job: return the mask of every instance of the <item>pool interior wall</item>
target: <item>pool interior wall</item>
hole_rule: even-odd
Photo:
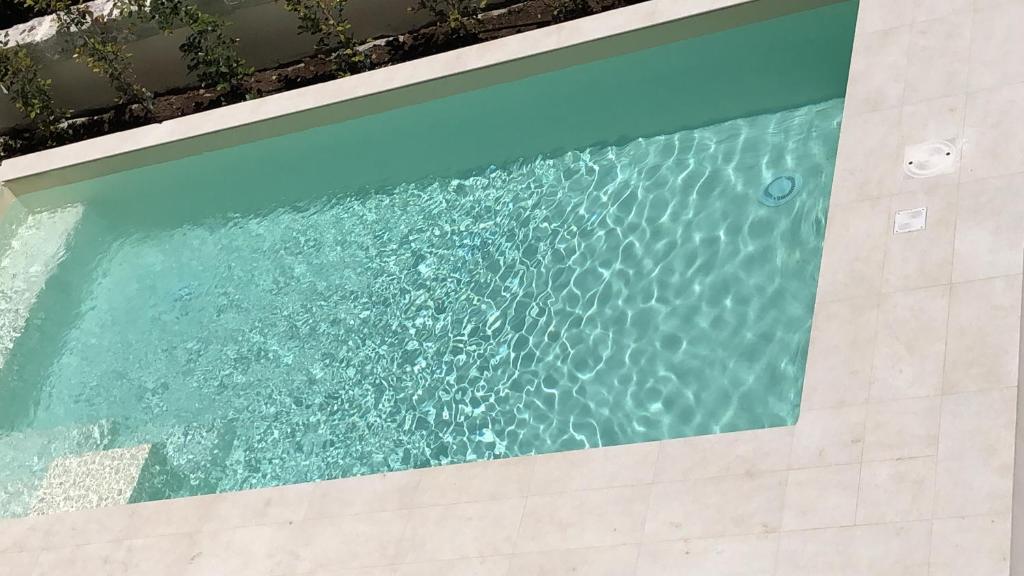
[[[143,444],[154,444],[133,499],[145,500],[296,482],[454,462],[791,424],[797,414],[856,6],[847,2],[345,122],[22,196],[0,225],[6,268],[14,267],[16,250],[44,253],[52,269],[35,267],[46,287],[19,286],[21,307],[3,311],[14,334],[0,368],[0,515],[24,514],[49,461],[58,456]],[[777,175],[796,176],[801,189],[790,203],[771,209],[756,202],[762,187]]]

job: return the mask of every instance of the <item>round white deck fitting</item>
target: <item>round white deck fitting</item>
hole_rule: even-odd
[[[905,149],[904,168],[905,173],[914,178],[926,178],[955,172],[959,161],[959,149],[954,142],[946,140],[935,140],[909,146]]]

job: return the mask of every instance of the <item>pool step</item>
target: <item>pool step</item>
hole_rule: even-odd
[[[61,457],[103,450],[110,446],[114,435],[114,425],[109,419],[87,425],[15,432],[0,435],[0,517],[24,516],[29,513],[35,492],[45,476],[51,462]]]
[[[50,513],[57,511],[170,498],[218,491],[237,432],[230,423],[194,423],[157,435],[160,441],[150,443],[146,433],[134,435],[140,446],[123,449],[114,449],[128,440],[115,422],[107,419],[92,424],[30,430],[0,434],[0,518]]]
[[[86,453],[81,455],[60,457],[52,462],[36,494],[29,513],[34,516],[73,511],[128,503],[138,482],[140,474],[151,452],[149,443],[138,446]]]
[[[27,322],[30,309],[50,276],[56,269],[63,256],[69,239],[82,216],[83,210],[82,205],[73,205],[61,209],[27,215],[5,244],[8,248],[0,254],[0,337],[0,368],[4,365],[6,359]],[[11,232],[0,230],[6,234]]]
[[[164,432],[152,446],[149,458],[141,473],[131,502],[136,502],[174,498],[202,493],[219,492],[226,468],[226,461],[232,450],[236,433],[233,424],[226,422],[193,423]]]

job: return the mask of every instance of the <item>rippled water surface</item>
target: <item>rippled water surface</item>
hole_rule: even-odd
[[[150,443],[159,451],[135,499],[215,492],[440,464],[791,424],[798,410],[841,108],[839,100],[702,128],[493,166],[467,175],[314,198],[260,213],[218,217],[125,231],[88,204],[63,208],[54,218],[68,237],[66,249],[47,248],[54,258],[64,257],[0,374],[0,460],[16,481],[39,476],[53,455]],[[758,193],[777,176],[794,176],[800,184],[794,199],[775,209],[758,203]],[[47,303],[72,295],[74,312],[54,320],[47,316]],[[68,213],[81,220],[71,230]]]

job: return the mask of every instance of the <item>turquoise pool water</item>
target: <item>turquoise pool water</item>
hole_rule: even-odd
[[[797,416],[843,100],[830,100],[698,127],[677,128],[459,169],[440,167],[409,181],[350,184],[372,172],[388,172],[389,157],[360,173],[297,164],[286,191],[251,160],[277,161],[311,137],[319,154],[330,148],[343,125],[142,169],[63,189],[9,213],[2,226],[0,337],[0,514],[23,514],[46,467],[56,456],[151,443],[155,449],[133,498],[143,500],[234,490],[450,463],[792,424]],[[792,200],[773,208],[757,201],[765,186],[782,175],[799,183]],[[683,48],[674,45],[629,57],[652,59]],[[501,98],[500,86],[482,97]]]

